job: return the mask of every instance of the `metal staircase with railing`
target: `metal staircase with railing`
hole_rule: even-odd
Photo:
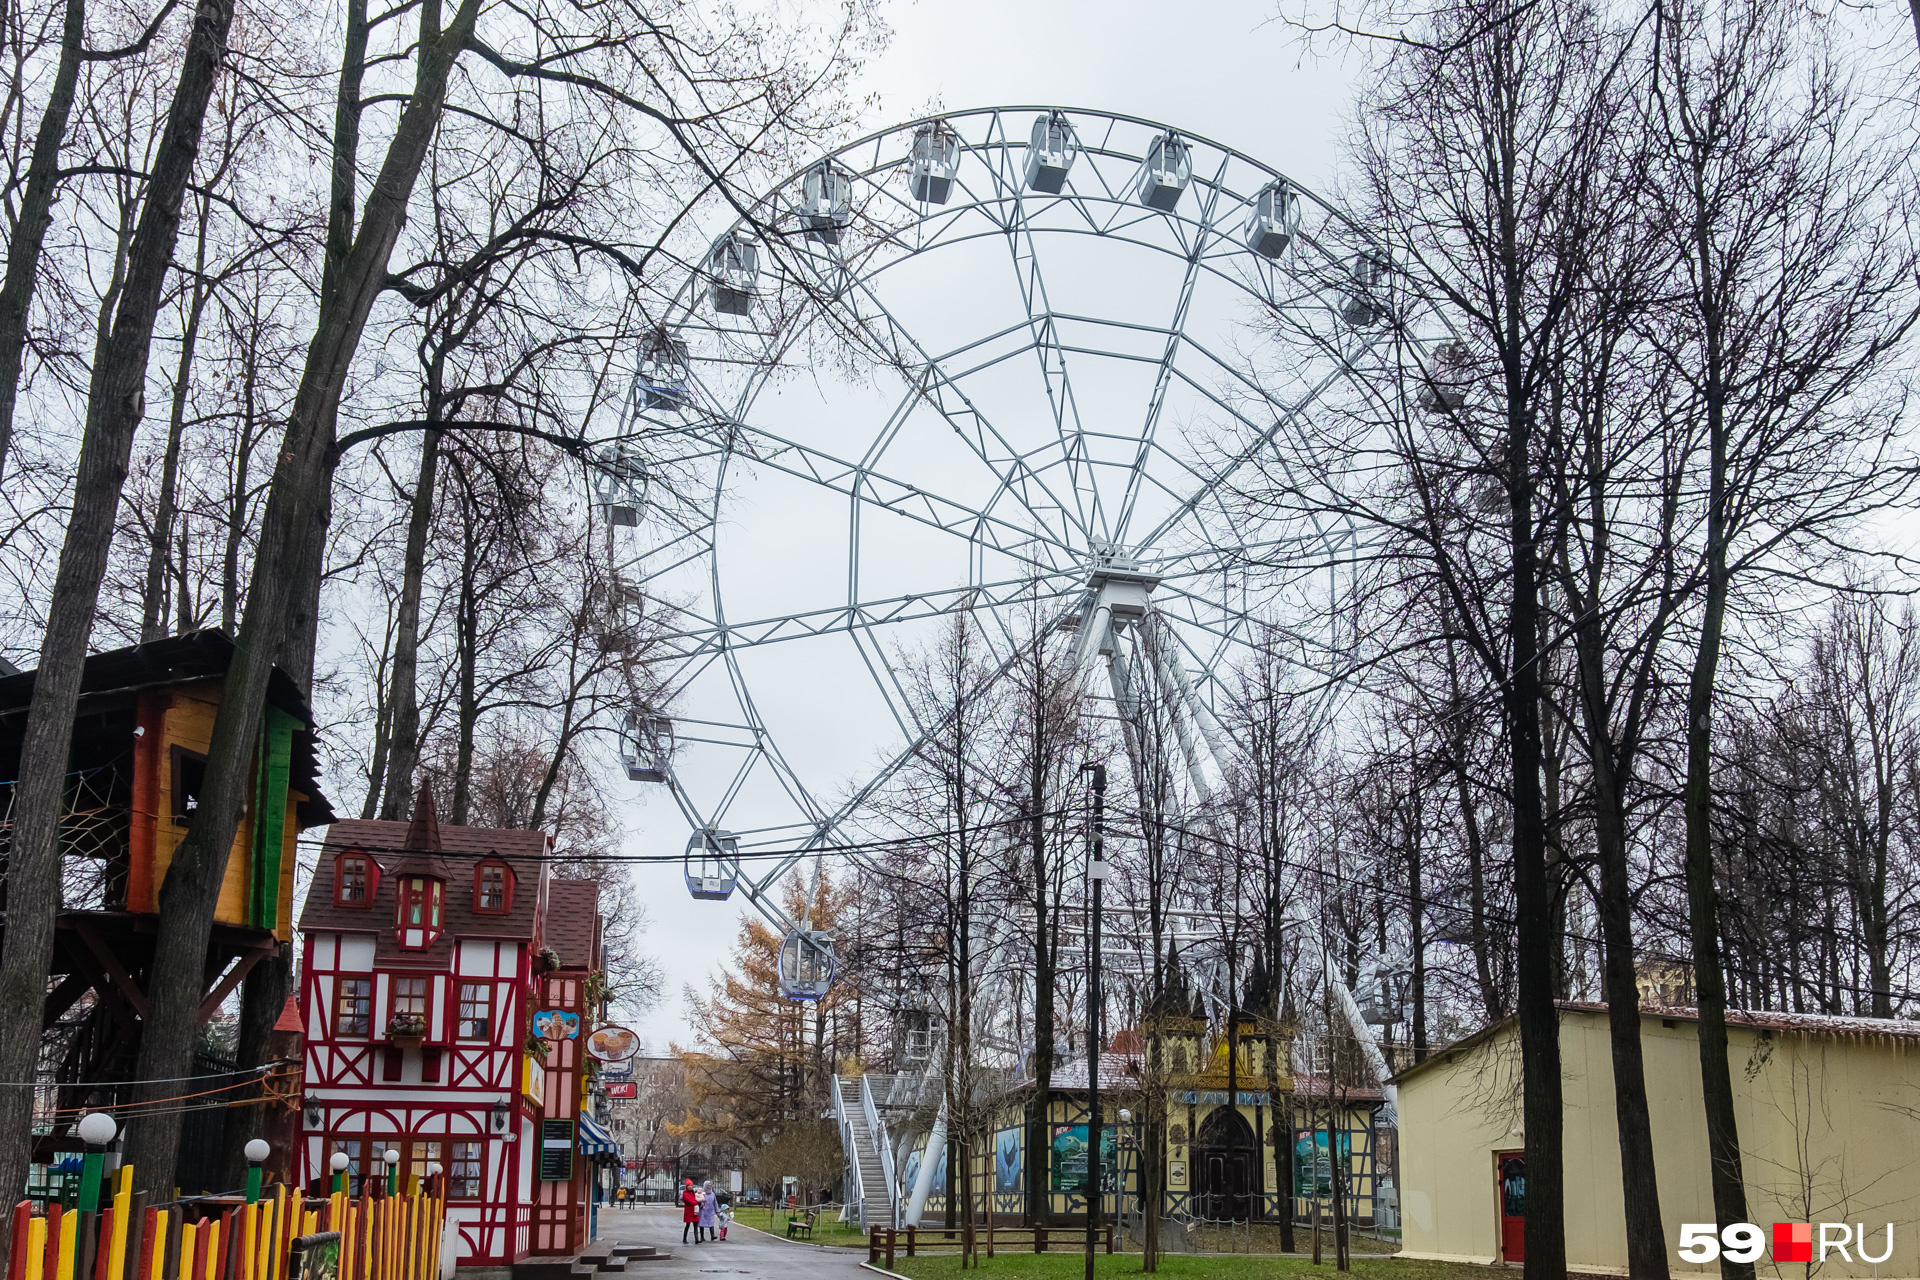
[[[862,1229],[895,1225],[893,1158],[884,1123],[879,1116],[867,1077],[834,1076],[834,1113],[838,1124],[849,1171],[847,1194],[849,1213]]]

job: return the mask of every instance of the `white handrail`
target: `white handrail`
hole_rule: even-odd
[[[861,1075],[862,1106],[869,1128],[869,1134],[880,1160],[885,1181],[889,1211],[889,1226],[897,1226],[897,1194],[892,1151],[887,1139],[886,1127],[879,1115],[868,1076]]]
[[[851,1172],[854,1189],[857,1194],[853,1197],[861,1206],[861,1219],[864,1226],[864,1210],[866,1194],[860,1167],[859,1150],[852,1130],[852,1118],[846,1110],[841,1077],[835,1074],[832,1078],[834,1111],[839,1125],[843,1146]]]

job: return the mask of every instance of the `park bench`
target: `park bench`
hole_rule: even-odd
[[[819,1213],[816,1208],[805,1211],[804,1217],[789,1217],[787,1224],[787,1235],[788,1239],[801,1238],[811,1239]]]

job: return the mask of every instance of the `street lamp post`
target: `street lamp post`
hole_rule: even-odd
[[[1105,764],[1094,763],[1083,767],[1092,774],[1091,846],[1088,873],[1090,888],[1088,1022],[1089,1029],[1088,1206],[1085,1251],[1085,1280],[1093,1280],[1102,1189],[1100,1096],[1101,1024],[1101,937],[1102,889],[1109,870],[1104,859],[1104,800],[1107,777]]]
[[[387,1167],[387,1175],[386,1190],[388,1195],[395,1195],[398,1191],[398,1169],[401,1158],[401,1153],[397,1147],[390,1147],[385,1150],[384,1161]]]
[[[83,1212],[95,1212],[98,1208],[103,1172],[105,1147],[112,1142],[117,1132],[117,1125],[110,1114],[96,1111],[83,1116],[75,1127],[75,1131],[87,1148],[83,1158],[78,1208]]]
[[[247,1204],[256,1204],[260,1199],[262,1179],[261,1163],[270,1155],[270,1146],[264,1139],[256,1138],[247,1143],[244,1148],[244,1154],[248,1164],[245,1193]]]
[[[351,1162],[346,1152],[337,1150],[330,1158],[330,1167],[334,1175],[334,1192],[345,1194],[347,1188],[347,1171]]]
[[[246,1146],[246,1201],[252,1205],[259,1203],[259,1163],[274,1151],[264,1138],[254,1138]]]

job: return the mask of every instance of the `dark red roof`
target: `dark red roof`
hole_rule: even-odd
[[[1382,1103],[1385,1095],[1378,1086],[1355,1084],[1338,1084],[1331,1087],[1331,1098],[1336,1101],[1360,1105]],[[1297,1072],[1292,1077],[1292,1091],[1296,1097],[1325,1101],[1329,1098],[1329,1083],[1325,1077]]]
[[[591,880],[554,879],[549,883],[549,905],[544,933],[544,944],[556,952],[563,968],[600,969],[600,947],[598,902],[599,885]]]
[[[1103,1090],[1138,1089],[1141,1083],[1142,1059],[1139,1055],[1104,1051],[1100,1056],[1099,1083]],[[1051,1087],[1056,1090],[1071,1091],[1086,1091],[1089,1086],[1087,1058],[1078,1057],[1057,1065],[1052,1072]]]
[[[446,885],[443,902],[443,932],[437,941],[424,951],[402,951],[394,934],[396,873],[405,858],[410,822],[349,819],[332,823],[298,923],[301,930],[329,929],[372,934],[376,940],[376,958],[383,963],[399,961],[444,965],[450,961],[452,941],[456,936],[537,938],[541,889],[548,879],[546,857],[551,841],[542,831],[438,825],[439,863],[445,867]],[[365,907],[335,902],[336,855],[352,851],[369,855],[382,868],[373,898]],[[478,913],[473,910],[474,868],[486,858],[499,858],[510,866],[515,882],[506,913]],[[593,925],[589,903],[589,937]]]

